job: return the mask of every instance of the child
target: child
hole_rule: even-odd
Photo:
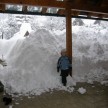
[[[67,83],[67,79],[66,78],[72,69],[71,60],[70,61],[69,57],[66,56],[66,51],[64,48],[61,52],[61,56],[58,60],[57,67],[57,72],[59,72],[59,68],[61,70],[61,74],[60,74],[62,78],[62,83],[65,87]]]

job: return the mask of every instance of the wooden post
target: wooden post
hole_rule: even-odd
[[[70,57],[71,61],[72,59],[72,31],[71,18],[71,7],[70,9],[67,5],[66,12],[66,44],[67,56]],[[72,71],[70,71],[70,76],[72,76]]]
[[[66,46],[67,54],[71,59],[72,57],[72,31],[71,18],[71,8],[67,7],[66,10]]]

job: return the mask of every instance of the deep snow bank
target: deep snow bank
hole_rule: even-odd
[[[73,29],[73,62],[73,74],[76,80],[79,81],[86,81],[90,83],[92,83],[92,81],[98,81],[100,82],[104,80],[108,80],[108,69],[107,65],[108,61],[108,52],[107,48],[108,46],[108,42],[107,44],[108,38],[107,34],[108,29],[102,29],[104,28],[97,26],[98,27],[91,26],[93,27],[87,27],[81,26],[83,27],[74,26]]]
[[[8,41],[3,41],[2,39],[0,45],[3,47],[0,47],[1,48],[0,55],[4,54],[8,64],[8,66],[4,68],[0,67],[0,78],[5,86],[8,92],[14,93],[15,92],[26,94],[28,93],[33,94],[41,94],[41,93],[49,90],[50,89],[64,89],[61,84],[59,73],[56,72],[56,65],[59,55],[60,50],[65,46],[65,34],[59,35],[55,35],[47,30],[43,29],[40,29],[34,32],[31,32],[30,36],[26,38],[21,37],[21,33],[17,33],[13,38]],[[97,28],[77,27],[73,27],[73,77],[72,79],[69,75],[68,80],[68,86],[75,85],[76,80],[77,81],[86,81],[90,83],[94,82],[92,81],[98,81],[100,82],[108,79],[108,69],[106,64],[108,60],[107,41],[108,40],[107,35],[107,31],[101,30]],[[20,37],[16,39],[19,35]]]
[[[2,70],[1,76],[0,78],[6,87],[8,92],[16,92],[26,94],[26,93],[35,94],[39,94],[43,92],[47,91],[50,89],[59,88],[61,89],[62,87],[60,79],[59,73],[56,72],[56,65],[59,55],[59,51],[61,44],[59,46],[59,43],[57,42],[55,37],[48,31],[44,29],[40,29],[33,33],[31,33],[29,37],[25,39],[18,39],[14,45],[7,59],[8,65],[8,66],[3,69]],[[68,76],[68,85],[72,85],[75,84],[70,76],[69,78]]]

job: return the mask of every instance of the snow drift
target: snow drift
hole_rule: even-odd
[[[58,88],[62,88],[62,85],[61,85],[59,73],[57,73],[56,68],[56,64],[59,56],[60,46],[62,47],[61,44],[57,43],[56,38],[48,31],[44,29],[40,29],[35,32],[32,32],[29,37],[25,38],[20,36],[20,38],[17,37],[16,41],[15,39],[16,35],[20,34],[21,33],[17,33],[10,41],[11,43],[14,42],[14,45],[9,45],[9,43],[7,41],[8,46],[6,45],[4,49],[8,48],[10,50],[6,52],[10,52],[5,56],[8,64],[8,66],[4,68],[1,68],[1,73],[0,71],[1,76],[0,78],[5,86],[7,91],[11,93],[34,94],[39,94],[43,92],[47,91],[50,89]],[[67,78],[72,82],[72,78],[71,77]],[[69,82],[69,83],[67,84],[72,85],[74,84]]]
[[[20,32],[16,34],[13,38],[7,41],[5,40],[0,40],[1,42],[0,44],[1,48],[0,52],[1,56],[3,54],[8,64],[8,66],[4,68],[2,66],[0,69],[0,78],[9,93],[35,94],[38,95],[42,93],[43,92],[48,91],[52,89],[64,89],[61,84],[61,80],[59,75],[60,74],[56,72],[56,64],[58,59],[60,55],[59,54],[60,50],[65,46],[65,34],[60,35],[56,35],[52,32],[49,31],[45,29],[38,29],[38,30],[34,32],[32,31],[29,36],[30,37],[24,38],[23,36]],[[72,79],[69,75],[68,80],[68,86],[72,86],[76,84],[76,81],[80,82],[81,81],[85,81],[91,83],[94,81],[102,81],[107,80],[108,76],[108,71],[107,66],[104,65],[108,60],[107,56],[108,52],[106,48],[108,47],[106,34],[105,32],[103,36],[103,30],[102,33],[97,28],[94,32],[94,28],[89,29],[86,27],[77,27],[73,28],[74,33],[73,34],[73,77]],[[23,32],[23,34],[27,31]]]

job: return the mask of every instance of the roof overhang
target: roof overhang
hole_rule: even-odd
[[[108,0],[0,0],[0,12],[3,13],[21,14],[38,15],[56,16],[58,16],[65,17],[66,15],[66,11],[67,13],[66,9],[68,8],[71,9],[71,15],[72,17],[81,18],[93,19],[104,20],[108,21]],[[21,7],[21,11],[15,10],[11,8],[11,11],[10,9],[6,9],[6,8],[8,5],[12,6],[16,7],[14,6],[20,5]],[[29,7],[39,7],[39,10],[41,7],[41,10],[33,11],[35,12],[29,11]],[[54,9],[54,13],[53,11]]]

